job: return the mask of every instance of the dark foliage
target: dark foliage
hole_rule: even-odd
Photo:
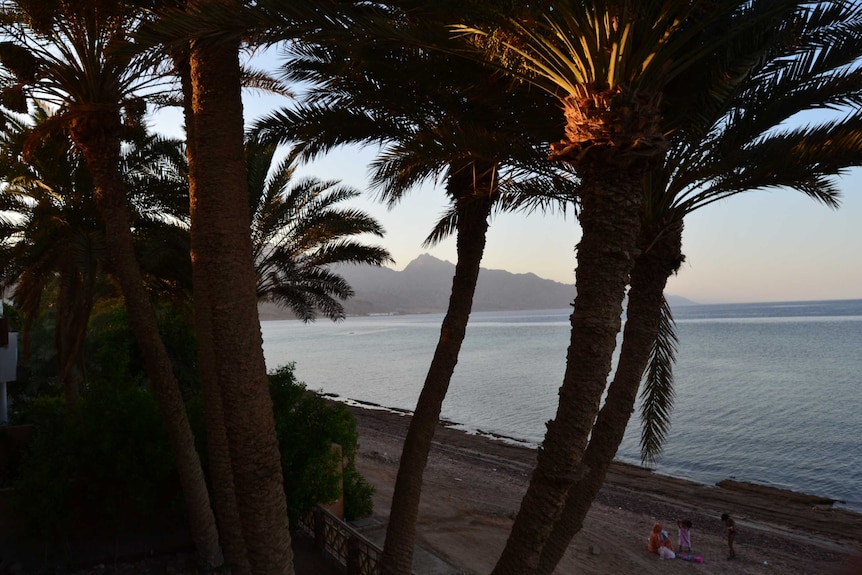
[[[317,503],[331,503],[337,499],[339,491],[338,452],[332,446],[338,444],[341,449],[346,519],[352,519],[371,514],[373,489],[355,469],[355,457],[358,447],[358,434],[355,418],[344,404],[327,400],[318,394],[307,390],[304,384],[296,381],[293,364],[288,364],[273,371],[269,376],[276,421],[276,431],[281,449],[285,487],[292,524]]]

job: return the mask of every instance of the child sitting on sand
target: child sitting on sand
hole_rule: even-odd
[[[655,523],[648,540],[647,548],[649,552],[658,554],[661,559],[671,559],[675,558],[675,554],[673,550],[673,545],[666,531],[663,531],[661,524]]]
[[[690,530],[692,526],[692,521],[685,519],[679,519],[677,523],[678,527],[678,553],[684,553],[691,554],[691,539]]]

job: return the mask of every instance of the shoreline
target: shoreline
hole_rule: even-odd
[[[629,469],[623,475],[643,476],[647,474],[652,477],[665,479],[670,482],[687,482],[705,487],[714,487],[731,491],[743,491],[795,502],[810,506],[829,507],[833,510],[840,510],[859,515],[862,521],[862,510],[847,506],[845,501],[816,494],[779,487],[754,481],[739,480],[732,475],[713,483],[698,480],[693,478],[665,473],[633,463],[615,459],[611,466],[618,471]],[[439,427],[462,433],[466,435],[534,451],[539,446],[532,442],[507,435],[470,427],[462,423],[441,419]],[[388,407],[374,402],[352,399],[329,393],[320,393],[327,399],[342,403],[353,409],[394,414],[400,416],[412,417],[412,410]]]
[[[694,523],[694,552],[707,560],[697,567],[700,575],[781,573],[787,575],[819,574],[862,575],[862,535],[862,514],[822,504],[820,497],[738,482],[708,485],[654,473],[634,465],[614,462],[580,532],[573,541],[557,573],[640,575],[657,569],[658,556],[647,554],[644,543],[654,521],[663,523],[675,539],[677,518],[690,518]],[[417,530],[417,557],[423,568],[414,568],[415,573],[489,573],[507,537],[534,464],[536,450],[470,434],[441,423],[436,432],[424,478]],[[403,441],[410,418],[410,413],[354,405],[348,407],[356,417],[361,441],[356,468],[376,488],[374,516],[363,523],[362,533],[382,546]],[[728,511],[738,523],[738,561],[725,561],[726,547],[719,515]],[[662,573],[688,573],[692,563],[672,560],[661,566]],[[429,567],[435,561],[443,566]]]
[[[554,575],[691,575],[693,569],[700,575],[862,575],[862,513],[820,506],[818,497],[734,481],[713,486],[658,474],[636,465],[614,462],[586,518],[556,570]],[[510,530],[537,456],[535,449],[469,433],[443,423],[437,428],[423,479],[422,495],[417,522],[413,573],[420,575],[487,575],[496,563]],[[346,404],[358,423],[359,449],[356,458],[357,471],[375,488],[373,516],[353,522],[353,528],[382,548],[401,449],[411,416],[409,412]],[[76,575],[194,573],[194,552],[185,548],[176,552],[96,564],[73,571]],[[646,538],[655,522],[661,522],[676,542],[676,519],[692,519],[692,550],[704,563],[676,560],[663,561],[646,551]],[[320,557],[300,541],[294,545],[297,575],[321,575]],[[718,517],[725,512],[730,512],[737,524],[737,559],[727,561],[725,536]]]

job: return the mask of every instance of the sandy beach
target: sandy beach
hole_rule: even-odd
[[[573,541],[556,573],[575,575],[682,573],[741,575],[768,574],[801,575],[862,575],[862,515],[838,508],[816,497],[731,481],[721,482],[721,486],[709,486],[651,473],[633,465],[615,464],[579,535]],[[488,574],[501,551],[527,485],[536,451],[440,426],[426,471],[418,530],[416,575]],[[361,531],[372,540],[382,544],[403,439],[410,415],[351,407],[358,420],[361,446],[356,466],[376,488],[374,517],[361,523]],[[694,554],[705,558],[701,564],[679,560],[662,560],[646,551],[646,540],[655,521],[663,524],[675,542],[677,518],[688,518],[693,522],[692,543]],[[727,561],[727,549],[719,516],[729,512],[737,521],[736,560]]]

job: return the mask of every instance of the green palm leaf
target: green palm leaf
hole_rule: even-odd
[[[340,302],[353,296],[352,288],[333,270],[339,265],[348,264],[380,266],[392,261],[388,251],[381,247],[365,244],[353,238],[368,234],[381,237],[384,231],[377,221],[361,211],[340,206],[359,195],[358,191],[334,181],[325,181],[314,178],[293,179],[294,167],[291,158],[275,163],[276,145],[250,140],[247,145],[249,187],[251,202],[252,237],[258,281],[258,297],[262,300],[271,301],[289,309],[306,322],[314,320],[318,314],[333,320],[344,319],[344,309]]]
[[[676,355],[678,341],[670,307],[665,299],[663,301],[658,332],[651,352],[641,395],[641,419],[643,423],[641,435],[641,458],[644,463],[654,463],[656,458],[660,455],[669,430],[674,397],[673,375],[672,368]]]
[[[716,84],[704,85],[709,94],[701,114],[688,114],[684,107],[670,124],[681,128],[669,135],[670,147],[663,166],[649,173],[644,181],[644,228],[655,234],[646,243],[658,241],[659,235],[696,209],[753,190],[798,191],[827,206],[838,207],[839,197],[838,178],[853,166],[862,165],[862,119],[860,102],[858,57],[862,50],[862,8],[851,3],[833,2],[801,7],[794,17],[755,43],[732,47],[734,53],[742,53],[741,75],[726,77],[723,88]],[[671,382],[669,364],[654,365],[647,377],[654,378],[654,396],[643,412],[642,457],[653,462],[666,435],[670,401],[659,382]],[[835,110],[838,117],[824,120],[810,111]],[[804,118],[815,118],[817,123],[803,123]],[[744,46],[752,48],[746,56]]]

